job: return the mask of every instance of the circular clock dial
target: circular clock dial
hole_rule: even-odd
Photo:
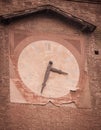
[[[79,80],[80,73],[78,64],[75,57],[74,56],[67,48],[60,44],[59,43],[47,40],[40,40],[42,41],[38,41],[30,43],[28,46],[26,46],[20,54],[18,61],[18,72],[21,79],[26,86],[33,92],[37,95],[42,96],[49,98],[56,98],[61,97],[67,95],[70,91],[71,90],[76,90],[77,85]],[[51,61],[53,62],[52,67],[65,72],[69,74],[67,75],[59,74],[55,72],[50,71],[49,77],[48,78],[46,82],[46,86],[44,88],[42,93],[41,94],[42,85],[47,67],[47,66],[50,60]]]

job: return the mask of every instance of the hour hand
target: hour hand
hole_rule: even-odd
[[[59,70],[55,68],[51,68],[50,72],[51,71],[59,74],[67,75],[69,74],[61,70]]]

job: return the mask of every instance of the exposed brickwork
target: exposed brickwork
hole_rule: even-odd
[[[8,41],[8,36],[4,27],[0,27],[0,42],[1,40],[0,47],[0,129],[2,129],[0,130],[5,129],[6,116],[7,112],[6,114],[7,106],[7,104],[9,100],[8,94],[9,92],[8,83],[9,85],[9,73],[8,69],[9,71],[8,64],[9,66],[8,61],[9,61],[8,56],[8,44],[7,46],[6,41]]]
[[[100,5],[89,4],[85,3],[68,2],[65,0],[37,0],[39,1],[33,0],[24,0],[22,1],[12,0],[12,3],[5,4],[4,2],[0,2],[0,14],[4,14],[16,11],[31,8],[39,6],[37,5],[50,4],[56,6],[74,15],[92,23],[98,26],[96,31],[93,34],[89,35],[82,35],[87,38],[86,39],[86,46],[85,51],[87,58],[87,64],[88,74],[90,78],[89,83],[91,84],[89,85],[91,94],[92,109],[86,109],[70,108],[65,106],[61,107],[56,107],[50,104],[46,106],[38,106],[22,104],[11,104],[9,101],[9,52],[8,27],[0,26],[0,130],[100,130],[101,128],[101,51],[100,46],[101,38],[100,40],[101,30],[101,25],[100,14],[101,10]],[[28,30],[31,31],[34,29],[40,31],[50,31],[48,30],[47,29],[43,24],[43,28],[36,23],[30,29],[27,22],[29,22],[28,18],[25,20],[27,24],[19,26],[19,22],[16,22],[14,26],[17,31],[18,28],[18,30],[25,27],[27,32]],[[64,26],[59,27],[56,23],[55,29],[54,31],[51,27],[51,32],[57,33],[61,30],[62,33],[66,33],[68,36],[68,28],[66,31]],[[79,36],[80,32],[74,28],[70,30],[72,31],[70,35],[76,33],[74,34]],[[94,50],[99,50],[99,55],[95,55]],[[49,27],[51,23],[48,23],[48,27]],[[55,24],[54,20],[52,24]]]

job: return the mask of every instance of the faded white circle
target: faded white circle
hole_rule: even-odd
[[[30,43],[29,45],[24,48],[19,57],[18,62],[18,70],[20,77],[26,86],[36,94],[39,95],[50,98],[56,98],[61,97],[69,93],[70,90],[75,90],[79,80],[80,73],[78,64],[75,57],[73,55],[67,48],[60,44],[56,42],[52,41],[44,40],[40,40],[42,41],[38,41]],[[50,74],[43,91],[41,94],[41,91],[42,85],[47,67],[47,66],[50,60],[51,61],[53,62],[53,67],[57,69],[61,70],[67,73],[68,73],[68,75],[64,75],[52,72],[50,72]]]

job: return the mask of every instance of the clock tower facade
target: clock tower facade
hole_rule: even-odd
[[[100,22],[95,20],[98,15],[99,17],[99,4],[95,5],[90,4],[86,3],[71,2],[67,1],[61,2],[58,0],[56,2],[42,1],[34,2],[36,1],[23,2],[23,4],[19,2],[12,2],[13,7],[18,4],[20,5],[18,10],[7,12],[1,12],[1,23],[0,27],[1,33],[1,50],[3,54],[1,57],[2,74],[1,79],[1,85],[7,86],[1,89],[6,93],[4,102],[3,107],[4,105],[6,115],[2,116],[5,118],[5,123],[9,122],[6,127],[6,129],[17,129],[26,130],[30,129],[34,130],[50,129],[57,130],[63,130],[67,129],[74,130],[74,129],[81,130],[87,130],[95,128],[98,130],[100,130],[100,122],[96,118],[101,118],[98,116],[94,116],[99,113],[100,101],[100,61],[101,57],[100,54],[99,33],[100,33],[99,29],[96,29],[96,25],[100,27]],[[87,6],[89,6],[89,13],[83,15],[82,12],[86,11]],[[94,120],[97,124],[97,126],[93,123]],[[3,123],[0,127],[4,128]],[[9,8],[12,4],[9,2]],[[98,10],[95,8],[98,6]],[[90,119],[92,122],[89,122]]]

